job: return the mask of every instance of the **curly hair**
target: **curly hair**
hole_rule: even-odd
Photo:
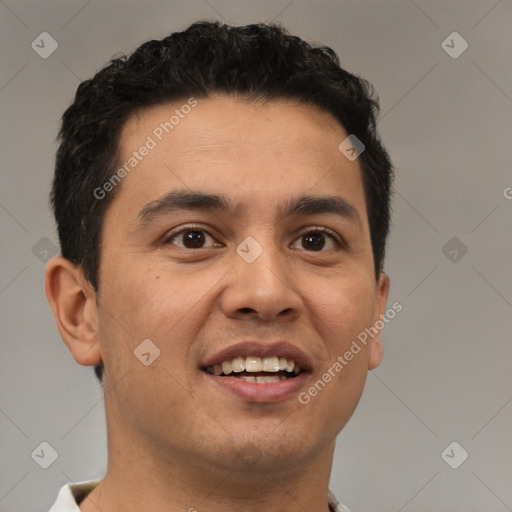
[[[390,219],[390,199],[393,174],[391,161],[376,132],[376,117],[380,106],[370,83],[342,69],[336,52],[326,46],[314,46],[289,32],[279,24],[257,24],[235,27],[215,21],[198,21],[181,32],[176,32],[160,40],[150,40],[140,46],[129,56],[115,58],[92,78],[79,84],[73,103],[64,113],[60,131],[53,186],[50,199],[57,225],[62,256],[82,267],[85,276],[94,288],[98,288],[102,225],[105,214],[120,186],[100,199],[93,193],[114,174],[119,158],[119,139],[121,130],[130,116],[140,109],[191,97],[204,98],[214,93],[223,93],[252,101],[288,99],[312,105],[333,115],[349,134],[355,135],[365,146],[365,150],[359,157],[368,216],[376,279],[382,271]],[[101,364],[95,371],[101,378]]]

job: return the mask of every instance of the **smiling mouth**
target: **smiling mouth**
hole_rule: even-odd
[[[247,356],[243,357],[237,357],[231,360],[227,360],[215,365],[202,368],[202,370],[215,376],[233,378],[254,383],[266,383],[283,381],[295,378],[302,373],[302,369],[298,366],[294,360],[276,356],[263,358],[256,356]]]

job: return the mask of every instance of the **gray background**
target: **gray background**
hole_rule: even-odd
[[[380,132],[397,169],[392,232],[386,266],[392,282],[389,305],[398,300],[404,308],[384,330],[385,354],[383,364],[370,374],[359,408],[339,437],[330,487],[353,511],[512,511],[512,397],[510,324],[512,303],[512,187],[511,151],[512,89],[512,2],[491,0],[447,2],[439,0],[343,1],[268,0],[259,2],[217,0],[124,2],[7,0],[0,3],[0,81],[1,157],[0,219],[2,250],[0,290],[2,336],[0,426],[1,432],[0,511],[46,511],[53,502],[61,485],[102,476],[106,468],[106,433],[101,389],[90,368],[78,367],[59,338],[44,292],[44,262],[56,249],[57,240],[47,201],[52,175],[59,118],[72,99],[79,81],[89,78],[117,52],[129,52],[146,39],[162,37],[202,17],[237,24],[277,20],[305,39],[330,45],[339,53],[343,67],[372,81],[381,99]],[[58,453],[58,459],[45,471],[30,456],[46,440]],[[44,60],[30,45],[44,31],[58,41],[58,49]],[[470,46],[457,58],[451,57],[441,44],[455,30]],[[453,440],[458,443],[447,459],[455,466],[465,449],[470,457],[455,470],[440,455]],[[452,52],[461,51],[461,40],[447,39]]]

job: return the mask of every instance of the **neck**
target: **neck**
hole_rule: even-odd
[[[122,439],[118,436],[109,436],[109,466],[104,478],[96,488],[80,505],[81,512],[113,512],[121,509],[126,512],[144,511],[189,512],[212,510],[220,512],[255,512],[264,510],[328,512],[328,488],[335,442],[314,456],[298,455],[293,463],[283,464],[278,461],[260,460],[247,461],[245,466],[239,462],[232,466],[227,459],[220,464],[213,466],[196,454],[172,452],[166,454],[145,444],[136,443],[134,439]]]

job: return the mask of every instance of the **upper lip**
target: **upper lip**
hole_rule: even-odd
[[[237,357],[252,356],[258,356],[262,358],[276,356],[294,360],[299,367],[304,371],[311,371],[312,365],[310,358],[303,352],[293,345],[285,341],[273,342],[245,341],[230,346],[220,351],[205,362],[201,367],[204,368],[218,364],[220,365],[222,362],[231,360]]]

